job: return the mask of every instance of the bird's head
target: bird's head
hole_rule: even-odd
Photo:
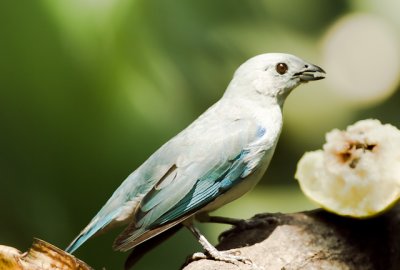
[[[321,68],[313,64],[307,62],[293,55],[280,53],[269,53],[256,56],[248,60],[237,69],[230,85],[227,90],[227,95],[235,95],[236,93],[242,95],[257,96],[257,95],[273,97],[281,104],[290,92],[296,87],[302,83],[323,79],[325,71]]]

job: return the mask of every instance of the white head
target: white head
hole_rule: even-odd
[[[323,79],[324,70],[317,66],[309,63],[293,55],[280,53],[269,53],[256,56],[248,60],[237,69],[231,82],[224,96],[233,96],[237,95],[244,96],[265,96],[274,98],[278,103],[282,105],[285,99],[292,90],[300,84],[316,80]]]

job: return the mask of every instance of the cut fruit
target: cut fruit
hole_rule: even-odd
[[[304,194],[327,210],[340,215],[362,218],[374,216],[390,208],[400,197],[400,131],[395,127],[389,124],[383,125],[377,120],[362,120],[348,127],[346,131],[333,130],[326,135],[327,141],[321,150],[305,153],[298,163],[296,177]]]

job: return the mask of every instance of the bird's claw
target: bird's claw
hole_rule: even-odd
[[[248,258],[247,258],[240,256],[239,257],[240,253],[239,249],[234,251],[219,251],[203,253],[201,252],[194,253],[191,258],[193,260],[208,259],[212,259],[218,261],[222,261],[227,263],[231,263],[237,265],[239,265],[239,263],[245,263],[243,264],[253,265],[253,262]]]

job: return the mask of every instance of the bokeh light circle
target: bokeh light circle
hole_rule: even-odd
[[[375,103],[383,100],[389,96],[395,91],[399,81],[400,73],[400,45],[397,33],[393,26],[388,23],[382,18],[368,14],[356,13],[341,17],[327,32],[323,40],[324,67],[327,72],[327,83],[329,83],[336,93],[352,103],[365,104]]]

